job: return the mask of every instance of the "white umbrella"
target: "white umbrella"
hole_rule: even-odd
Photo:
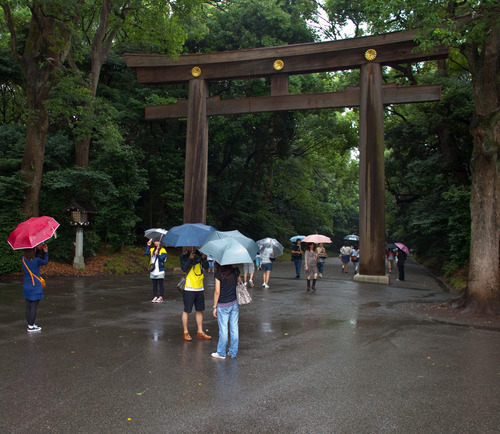
[[[259,247],[259,251],[262,253],[267,250],[271,250],[270,251],[274,257],[279,256],[283,254],[283,247],[276,239],[268,237],[265,238],[260,240],[256,242]]]

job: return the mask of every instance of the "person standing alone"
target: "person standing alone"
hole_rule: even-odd
[[[292,251],[291,258],[294,263],[296,272],[296,278],[298,279],[300,278],[302,259],[302,255],[303,253],[301,245],[301,241],[299,238],[296,242],[296,244],[292,247]]]
[[[145,255],[150,257],[149,266],[150,276],[153,286],[153,294],[154,298],[150,301],[154,303],[162,303],[164,294],[164,282],[165,272],[164,263],[167,258],[167,252],[165,248],[160,245],[160,240],[156,240],[153,242],[151,238],[147,243],[145,251]]]
[[[26,319],[28,324],[27,331],[32,332],[41,331],[42,328],[35,324],[37,309],[40,299],[44,299],[42,281],[39,267],[48,263],[49,258],[48,253],[48,249],[46,244],[42,244],[42,249],[44,253],[44,258],[35,257],[36,249],[34,248],[24,250],[24,255],[22,259],[24,274],[24,289],[23,293],[26,303]]]
[[[402,281],[406,280],[405,279],[404,265],[407,258],[407,254],[402,249],[398,249],[397,254],[397,265],[399,273],[399,278],[396,280]]]
[[[305,253],[305,268],[307,275],[307,291],[313,290],[314,291],[316,290],[315,286],[317,278],[318,272],[317,263],[318,255],[314,243],[309,243],[308,248]],[[313,281],[312,284],[312,289],[311,286],[311,277]]]

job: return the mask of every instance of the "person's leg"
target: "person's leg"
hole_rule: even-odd
[[[158,280],[159,290],[159,294],[162,299],[164,295],[164,280],[163,278],[161,279],[156,279]]]
[[[230,339],[229,354],[232,358],[236,357],[238,351],[239,341],[239,328],[238,324],[239,318],[239,307],[237,303],[230,307],[229,318]]]
[[[182,322],[184,337],[185,340],[193,340],[189,335],[188,328],[188,319],[189,315],[192,310],[194,302],[194,295],[192,291],[183,291],[183,297],[184,309],[182,315]]]
[[[266,281],[266,285],[269,285],[270,277],[271,270],[268,270],[267,272]]]
[[[217,353],[222,357],[226,357],[226,349],[228,341],[228,332],[229,308],[225,307],[217,307],[217,318],[219,330],[219,338],[217,348]]]
[[[39,304],[39,300],[30,300],[26,299],[26,319],[29,326],[34,326],[36,317],[38,302]]]
[[[296,276],[297,278],[300,277],[300,266],[301,264],[299,263],[299,259],[294,259],[294,263],[296,272]]]
[[[397,266],[399,274],[399,279],[400,281],[404,281],[404,269],[401,263],[398,260]]]
[[[151,279],[152,281],[153,291],[154,299],[156,299],[158,295],[158,279]]]
[[[253,262],[251,263],[249,263],[248,272],[249,276],[249,280],[248,282],[251,288],[252,287],[254,286],[253,279],[255,268]]]
[[[197,326],[197,332],[199,333],[203,333],[203,312],[197,311],[196,311],[195,315]]]
[[[182,315],[182,320],[183,332],[188,334],[188,319],[189,315],[187,312],[183,312]]]

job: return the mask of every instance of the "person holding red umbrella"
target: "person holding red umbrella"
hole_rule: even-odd
[[[35,324],[37,309],[40,300],[44,298],[42,281],[39,267],[48,263],[49,258],[47,245],[44,242],[41,247],[44,253],[44,258],[36,257],[36,247],[24,249],[24,255],[22,259],[24,274],[24,286],[23,295],[26,301],[26,319],[28,324],[27,331],[30,332],[34,332],[41,331],[41,327]]]

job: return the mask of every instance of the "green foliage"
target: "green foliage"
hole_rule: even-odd
[[[4,176],[0,176],[0,241],[0,255],[3,259],[0,262],[0,274],[15,272],[20,271],[20,265],[21,251],[13,251],[11,247],[7,242],[9,234],[16,228],[17,224],[24,220],[21,207],[22,199],[26,185],[20,178],[20,174],[18,173],[10,177]]]

